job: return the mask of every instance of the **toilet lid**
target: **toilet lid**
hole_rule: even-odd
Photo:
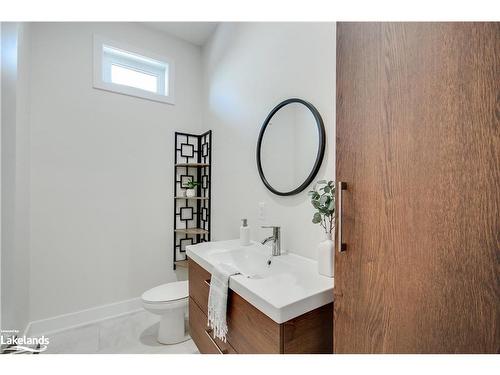
[[[153,288],[145,292],[142,296],[142,300],[146,302],[165,302],[177,300],[187,298],[189,294],[188,281],[179,281],[165,284]]]

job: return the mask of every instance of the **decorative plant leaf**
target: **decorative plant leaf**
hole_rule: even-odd
[[[333,181],[319,180],[314,186],[313,190],[309,191],[308,194],[311,198],[311,203],[316,211],[313,216],[312,221],[315,224],[320,224],[324,229],[326,233],[330,233],[334,227],[335,197],[335,182]]]
[[[329,204],[328,209],[333,212],[334,212],[335,208],[335,201],[333,200],[331,200]]]
[[[184,187],[188,189],[193,189],[200,185],[200,183],[191,179],[189,181],[183,184],[183,188]]]
[[[321,222],[322,220],[320,213],[316,212],[317,213],[314,213],[312,221],[315,224],[317,224]]]

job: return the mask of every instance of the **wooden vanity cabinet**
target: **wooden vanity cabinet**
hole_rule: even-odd
[[[289,353],[293,354],[320,353],[333,353],[333,303],[328,304],[281,324],[275,322],[232,290],[229,291],[227,315],[228,333],[226,343],[213,338],[207,325],[207,310],[210,278],[211,274],[191,259],[189,259],[189,323],[191,336],[201,353],[214,354],[233,354],[237,353],[254,354],[270,354]]]

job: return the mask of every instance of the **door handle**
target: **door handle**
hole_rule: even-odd
[[[338,193],[337,200],[338,198],[337,213],[337,247],[339,252],[343,252],[347,250],[347,244],[342,242],[342,200],[343,190],[347,190],[347,184],[346,182],[338,181]]]

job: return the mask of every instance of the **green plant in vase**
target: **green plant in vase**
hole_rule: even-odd
[[[330,234],[333,232],[335,223],[335,182],[333,181],[320,180],[315,185],[313,189],[308,194],[311,198],[311,203],[316,211],[313,216],[312,221],[315,224],[320,224],[324,229],[326,234]]]
[[[186,189],[186,196],[189,197],[194,197],[196,194],[196,187],[200,185],[200,183],[191,179],[189,181],[183,184],[183,188],[184,186]]]
[[[313,224],[320,224],[323,228],[325,232],[324,241],[321,242],[318,247],[318,272],[322,275],[329,277],[333,277],[334,273],[333,264],[334,258],[333,254],[334,245],[331,237],[335,227],[335,182],[333,181],[320,180],[315,185],[313,189],[308,194],[311,199],[311,203],[315,210],[312,220]]]

